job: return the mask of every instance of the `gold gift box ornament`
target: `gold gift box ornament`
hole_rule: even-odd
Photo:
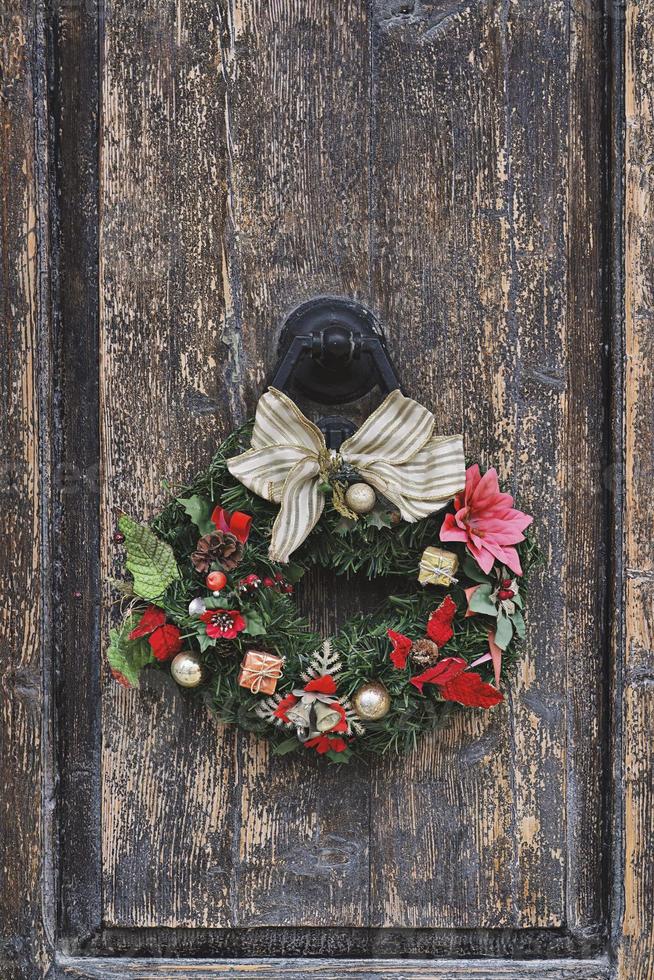
[[[458,557],[452,552],[433,546],[429,546],[424,551],[420,561],[418,578],[421,585],[429,584],[447,586],[457,582],[455,575],[459,566]]]

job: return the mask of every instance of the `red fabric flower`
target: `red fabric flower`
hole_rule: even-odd
[[[389,629],[387,634],[393,646],[390,656],[391,661],[397,669],[405,669],[406,662],[412,646],[412,641],[407,637],[402,634]]]
[[[414,686],[422,693],[424,684],[431,683],[441,686],[447,683],[466,669],[467,663],[465,659],[458,657],[450,657],[442,660],[426,670],[421,674],[411,678],[410,683]]]
[[[324,675],[324,676],[311,680],[305,685],[304,690],[307,692],[314,692],[324,694],[335,694],[337,689],[336,683],[334,679],[331,675]]]
[[[466,706],[475,707],[490,708],[503,700],[503,695],[494,687],[490,684],[483,682],[480,675],[476,673],[462,672],[443,685],[440,690],[443,698],[448,701],[454,701]]]
[[[244,618],[238,610],[215,609],[213,610],[208,610],[199,617],[206,625],[206,635],[212,638],[234,639],[241,631],[245,629],[246,623]]]
[[[347,749],[348,745],[344,739],[337,737],[331,737],[327,735],[321,735],[314,738],[310,739],[304,743],[306,748],[315,748],[319,754],[324,754],[329,751],[333,751],[339,753]]]
[[[167,661],[171,659],[181,650],[182,646],[181,631],[173,625],[168,624],[159,627],[149,636],[149,643],[156,659],[160,661]]]
[[[246,514],[238,511],[231,514],[218,505],[212,513],[211,520],[219,531],[233,534],[244,545],[249,536],[252,520],[252,516]]]
[[[513,508],[513,496],[500,492],[496,469],[491,468],[482,476],[476,463],[466,471],[466,484],[464,492],[456,495],[454,502],[455,514],[446,515],[440,531],[440,541],[456,541],[465,542],[467,548],[482,570],[488,574],[491,570],[496,559],[504,564],[516,574],[521,575],[522,571],[517,551],[513,545],[524,540],[523,530],[533,522],[533,517]]]
[[[156,629],[164,624],[166,620],[165,612],[157,607],[151,604],[145,610],[136,628],[132,630],[128,639],[133,640],[147,636],[155,631]]]
[[[296,705],[299,699],[293,694],[288,694],[281,700],[273,713],[273,716],[287,723],[290,721],[287,715],[288,710],[289,710]]]
[[[449,595],[447,595],[437,609],[431,614],[427,625],[427,633],[430,639],[440,647],[444,646],[453,636],[453,631],[452,624],[457,608],[455,603]]]

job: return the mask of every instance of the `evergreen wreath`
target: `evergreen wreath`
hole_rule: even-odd
[[[126,687],[137,687],[144,668],[166,671],[191,696],[201,697],[218,719],[270,739],[276,755],[307,749],[340,764],[365,753],[407,752],[415,747],[419,734],[439,728],[454,705],[487,709],[504,700],[500,688],[516,660],[525,629],[523,614],[529,573],[540,559],[539,547],[525,530],[533,518],[514,508],[512,496],[500,490],[496,470],[470,466],[437,511],[409,521],[403,516],[412,505],[396,491],[397,506],[381,490],[373,469],[357,468],[336,453],[317,452],[310,493],[320,495],[315,520],[289,558],[271,548],[282,515],[277,502],[246,486],[240,461],[251,463],[262,443],[259,427],[273,395],[317,441],[316,429],[285,396],[272,390],[260,400],[257,418],[229,436],[204,472],[179,492],[158,517],[146,526],[121,513],[115,541],[125,546],[129,581],[115,582],[123,615],[122,625],[112,630],[108,658],[113,677]],[[394,593],[378,611],[351,618],[330,641],[318,636],[296,609],[293,594],[304,573],[315,567],[330,569],[336,576],[392,577]],[[432,414],[396,392],[383,404],[399,414],[407,406],[431,417],[428,447],[443,453],[443,440],[434,439]],[[280,496],[269,480],[268,497]],[[390,437],[385,416],[382,443]],[[291,476],[279,482],[288,489]]]

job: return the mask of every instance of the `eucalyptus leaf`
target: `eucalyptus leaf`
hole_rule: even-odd
[[[491,583],[481,585],[477,588],[470,598],[469,607],[471,611],[496,617],[498,614],[496,603],[491,600],[490,596],[493,590]]]
[[[211,520],[211,514],[213,510],[213,505],[209,499],[197,494],[184,498],[175,498],[198,529],[201,535],[205,535],[215,530],[215,526]]]
[[[489,583],[490,581],[489,577],[482,571],[474,560],[469,554],[464,559],[462,569],[466,577],[475,582],[483,584]]]
[[[123,514],[119,520],[119,528],[125,536],[125,545],[127,552],[126,565],[134,580],[134,591],[137,595],[158,605],[163,594],[171,583],[181,577],[172,549],[169,544],[159,539],[148,526],[139,524],[127,515]]]
[[[515,631],[521,639],[524,639],[526,630],[525,629],[525,624],[523,616],[521,612],[516,610],[512,617],[512,621]]]
[[[506,615],[502,613],[498,617],[495,633],[495,641],[499,649],[506,650],[513,636],[513,626],[511,621]]]

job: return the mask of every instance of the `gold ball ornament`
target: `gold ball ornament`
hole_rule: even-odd
[[[171,674],[173,678],[181,687],[190,688],[198,687],[203,681],[205,674],[204,668],[198,655],[190,651],[181,651],[174,658],[171,664]]]
[[[367,484],[361,482],[350,485],[345,494],[345,502],[349,508],[359,515],[364,515],[369,513],[374,509],[376,502],[376,495],[374,489]]]
[[[389,712],[391,704],[390,694],[383,684],[376,681],[372,681],[363,684],[355,693],[352,699],[352,704],[356,713],[362,720],[371,721],[380,720]]]

